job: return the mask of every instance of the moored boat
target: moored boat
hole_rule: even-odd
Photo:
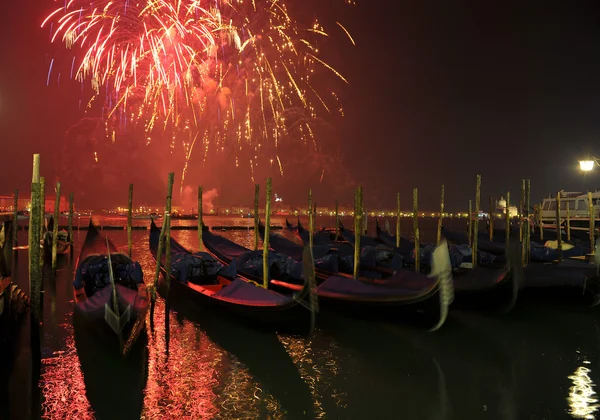
[[[140,264],[131,260],[128,256],[120,252],[108,238],[103,237],[90,219],[86,237],[77,261],[73,287],[75,299],[74,325],[77,330],[94,335],[99,343],[106,343],[125,356],[132,347],[145,326],[146,314],[149,307],[149,299]]]
[[[482,264],[472,269],[472,256],[464,256],[460,250],[452,249],[453,281],[455,294],[455,306],[483,309],[490,309],[508,312],[515,306],[522,280],[522,274],[519,263],[519,248],[515,246],[511,248],[507,259],[503,255],[501,260],[497,262],[483,253],[478,253],[478,261],[490,261],[488,265]],[[390,247],[400,253],[405,259],[410,260],[412,254],[414,262],[414,243],[402,238],[400,248]],[[378,237],[386,240],[380,242],[384,245],[395,244],[397,239],[381,230],[378,223],[376,223]],[[427,270],[430,265],[429,261],[430,257],[429,251],[425,251],[421,247],[421,267]],[[353,245],[355,240],[354,233],[342,229],[342,236]],[[361,244],[365,242],[376,242],[376,239],[361,236]]]
[[[434,267],[430,276],[403,270],[392,277],[390,285],[371,282],[363,282],[346,275],[334,274],[327,277],[317,275],[315,292],[319,299],[319,306],[325,309],[329,308],[353,315],[364,317],[377,317],[392,321],[401,319],[418,313],[424,315],[432,330],[440,328],[446,320],[448,308],[454,297],[451,275],[451,269],[446,244],[436,249],[433,254]],[[246,277],[258,280],[262,271],[262,251],[252,251],[221,236],[216,235],[206,230],[203,235],[204,244],[210,253],[225,264],[235,263],[238,271]],[[289,291],[298,290],[304,276],[303,263],[281,254],[269,252],[269,287]]]
[[[314,313],[309,309],[309,303],[304,301],[311,291],[306,281],[294,295],[285,295],[263,288],[248,280],[237,275],[235,268],[218,261],[208,253],[202,252],[193,254],[171,237],[170,243],[172,258],[171,286],[176,292],[186,294],[198,304],[200,309],[207,307],[220,311],[221,313],[259,329],[266,329],[284,332],[301,333],[309,333],[313,322]],[[157,259],[160,231],[152,221],[150,231],[149,244],[150,250],[155,260]],[[161,270],[165,273],[164,264],[161,259]],[[253,279],[258,283],[260,279]]]

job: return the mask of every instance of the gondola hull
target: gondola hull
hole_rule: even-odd
[[[202,275],[195,282],[189,278],[181,281],[172,274],[169,278],[169,293],[174,293],[189,298],[196,304],[199,311],[216,311],[222,316],[260,330],[274,331],[297,334],[305,334],[310,333],[313,323],[313,315],[304,300],[302,292],[297,299],[293,296],[279,294],[270,290],[266,290],[251,284],[245,279],[237,277],[233,280],[218,275]],[[149,243],[151,253],[155,261],[157,261],[159,230],[152,221]],[[192,257],[194,256],[171,237],[171,248],[174,256],[178,254],[183,257]],[[165,267],[161,264],[162,277],[159,290],[163,296],[167,297],[166,274]],[[298,292],[308,291],[308,286],[300,286]],[[181,274],[181,270],[177,269],[177,273]]]
[[[191,300],[197,306],[197,310],[209,313],[218,312],[220,316],[255,329],[265,331],[271,331],[303,335],[309,332],[311,321],[311,312],[301,304],[293,302],[286,306],[268,307],[261,307],[235,304],[214,299],[195,290],[193,285],[183,283],[175,279],[170,279],[170,294],[177,294],[177,297]],[[166,278],[162,275],[159,285],[159,291],[163,297],[167,296]]]
[[[434,320],[434,329],[439,328],[445,320],[448,308],[453,298],[452,282],[451,277],[435,279],[404,271],[399,276],[412,285],[399,287],[395,285],[389,287],[385,284],[363,282],[344,275],[333,275],[327,278],[319,278],[319,286],[314,290],[319,299],[320,308],[333,310],[365,317],[377,317],[385,319],[396,320],[400,318],[407,318],[407,314],[417,314],[426,313],[428,318]],[[240,246],[226,239],[209,233],[203,236],[204,243],[208,251],[216,258],[225,264],[229,264],[244,253]],[[299,284],[273,278],[269,281],[269,287],[276,290],[292,292],[300,288]],[[250,273],[244,273],[246,277],[259,281],[258,277]],[[449,263],[443,259],[445,266],[449,268]]]
[[[560,262],[544,263],[530,263],[523,269],[524,277],[524,288],[522,294],[532,300],[542,300],[547,303],[571,304],[593,306],[600,304],[600,280],[596,265],[583,261],[567,259]]]
[[[90,220],[87,234],[78,259],[73,288],[75,302],[73,322],[77,334],[89,336],[101,343],[119,352],[123,356],[127,355],[144,329],[146,317],[150,301],[146,286],[143,282],[141,267],[119,251],[108,239],[103,238]],[[112,270],[117,269],[117,273],[110,273],[110,282],[106,283],[104,279],[110,267],[109,262],[112,262]],[[113,298],[116,294],[117,309]]]
[[[96,340],[106,346],[125,355],[129,352],[144,328],[146,316],[149,306],[149,297],[145,285],[141,283],[136,291],[116,284],[120,315],[124,314],[129,306],[130,320],[124,326],[120,335],[115,333],[110,327],[105,319],[106,305],[112,309],[112,287],[107,287],[98,291],[88,298],[81,299],[76,303],[73,318],[74,326],[79,334],[92,334],[96,336]]]

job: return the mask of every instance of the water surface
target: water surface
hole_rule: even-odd
[[[543,303],[519,301],[514,312],[504,316],[452,310],[448,322],[437,332],[429,333],[409,324],[374,323],[321,312],[315,334],[309,338],[261,333],[201,312],[185,299],[173,300],[169,315],[170,341],[166,342],[164,299],[158,298],[153,331],[149,327],[127,359],[103,353],[75,337],[72,324],[73,300],[72,289],[73,265],[68,257],[60,262],[55,281],[48,272],[45,279],[41,370],[39,380],[32,384],[30,353],[28,346],[28,325],[23,325],[18,352],[10,377],[3,381],[9,391],[4,412],[17,419],[39,416],[50,419],[180,419],[334,418],[353,419],[551,419],[569,418],[594,419],[597,413],[598,354],[600,339],[597,309],[567,307],[554,302]],[[154,263],[148,249],[148,231],[133,231],[134,258],[141,262],[147,284],[153,279]],[[20,251],[14,279],[27,291],[27,251]],[[193,251],[198,249],[197,232],[173,230],[173,237]],[[254,242],[252,231],[229,231],[221,233],[251,248]],[[251,224],[251,220],[217,217],[205,219],[208,225]],[[125,231],[106,231],[116,245],[126,251]],[[424,240],[433,240],[433,221],[424,219]],[[101,224],[124,224],[123,218],[101,218]],[[75,233],[76,255],[86,231]],[[26,241],[26,232],[19,232],[21,244]],[[284,219],[275,219],[272,224],[284,225]],[[333,221],[323,218],[320,223],[331,225]],[[148,220],[136,220],[135,224],[149,224]],[[465,221],[452,221],[460,229]]]

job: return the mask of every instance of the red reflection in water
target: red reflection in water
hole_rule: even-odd
[[[181,325],[177,322],[176,316],[172,313],[170,319],[171,334],[168,355],[166,349],[164,322],[164,300],[158,299],[154,314],[155,330],[154,334],[149,333],[149,352],[148,379],[145,395],[142,419],[175,418],[181,417],[195,419],[212,418],[218,410],[214,403],[216,396],[212,389],[218,384],[216,366],[223,357],[223,352],[205,337],[193,324],[186,322]]]
[[[57,352],[56,357],[42,359],[42,373],[40,381],[40,385],[44,399],[42,405],[42,418],[49,419],[94,419],[93,411],[86,396],[84,380],[75,346],[73,334],[73,326],[69,324],[61,324],[69,333],[66,340],[66,349],[62,352]]]
[[[333,384],[345,383],[334,378],[341,373],[340,364],[341,360],[339,356],[334,356],[333,350],[338,347],[334,340],[324,335],[321,331],[317,330],[314,337],[310,339],[287,336],[279,336],[279,340],[284,346],[297,367],[300,375],[307,384],[313,398],[314,414],[315,418],[326,418],[327,414],[323,405],[323,396],[327,396],[335,401],[337,407],[346,408],[348,404],[347,397],[347,392],[337,388]],[[320,342],[318,346],[314,346],[316,340]]]

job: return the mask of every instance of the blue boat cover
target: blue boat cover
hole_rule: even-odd
[[[252,284],[238,278],[231,282],[228,286],[223,288],[218,292],[213,295],[213,297],[222,300],[238,303],[248,303],[254,305],[284,305],[291,302],[293,298],[272,291]]]
[[[338,255],[334,253],[332,245],[318,245],[313,247],[313,258],[315,267],[318,269],[331,272],[339,272]],[[302,261],[304,247],[282,236],[274,234],[269,234],[269,247],[275,251],[290,257],[296,261]],[[264,227],[261,225],[259,230],[261,238],[264,240]]]
[[[271,250],[268,255],[269,275],[274,272],[277,274],[274,277],[281,280],[287,279],[297,283],[304,283],[303,276],[303,267],[302,262],[297,261],[288,256]],[[238,257],[235,260],[239,273],[248,274],[255,277],[261,277],[263,274],[263,253],[261,249],[256,251],[250,251]]]
[[[225,256],[229,259],[234,259],[250,251],[249,249],[230,240],[222,236],[214,234],[206,229],[203,233],[203,240],[207,247],[215,251],[215,253]]]
[[[190,281],[194,282],[196,278],[200,279],[204,277],[215,277],[219,275],[228,278],[235,278],[237,273],[235,263],[227,266],[217,261],[209,254],[205,252],[199,252],[194,254],[187,252],[174,252],[172,256],[171,268],[172,276],[183,283]]]
[[[110,279],[108,259],[107,255],[91,255],[79,264],[73,285],[77,290],[85,285],[89,296],[94,290],[98,290],[111,284]],[[113,274],[115,282],[124,284],[133,283],[143,283],[143,273],[140,264],[132,261],[122,254],[111,254],[111,258],[113,262]]]
[[[530,261],[535,262],[549,262],[557,260],[560,252],[556,249],[546,247],[539,243],[531,242],[530,257]],[[489,235],[484,232],[478,232],[478,250],[498,256],[505,254],[505,243],[493,242],[489,240]],[[459,232],[444,230],[443,234],[448,240],[457,244],[464,245],[468,245],[468,235]],[[572,248],[567,250],[563,250],[563,257],[567,258],[575,256],[581,256],[586,254],[586,249],[578,243]]]

